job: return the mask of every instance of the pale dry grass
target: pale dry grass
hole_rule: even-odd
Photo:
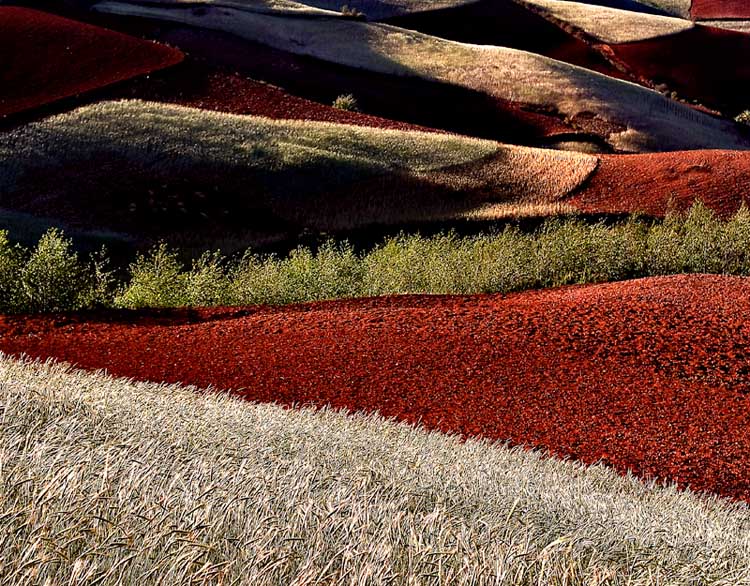
[[[486,163],[467,172],[466,165],[435,171],[429,175],[430,180],[438,184],[447,185],[457,191],[480,190],[491,193],[496,201],[505,201],[542,204],[556,201],[567,195],[587,180],[596,169],[598,164],[598,157],[582,153],[514,146],[502,145],[496,155],[486,158]]]
[[[0,355],[0,584],[18,586],[154,584],[341,585],[389,584],[522,585],[741,585],[750,584],[750,512],[746,506],[643,483],[600,466],[588,467],[501,445],[466,441],[369,416],[353,416],[331,411],[287,410],[271,405],[243,403],[221,395],[199,395],[194,389],[126,381],[54,365],[15,361]]]
[[[694,25],[691,21],[679,18],[660,16],[564,0],[521,0],[521,4],[526,6],[546,17],[571,25],[602,42],[615,44],[648,40],[685,31],[691,29]]]
[[[155,18],[223,31],[279,49],[339,64],[391,75],[414,76],[464,87],[510,101],[555,109],[565,116],[592,115],[613,125],[606,138],[613,147],[624,151],[639,152],[710,148],[745,149],[750,147],[731,122],[712,117],[666,98],[658,92],[538,55],[514,49],[458,43],[387,25],[358,22],[339,18],[323,19],[302,19],[262,14],[250,9],[212,9],[198,15],[186,9],[137,5],[119,1],[106,0],[95,5],[94,9],[108,13]]]

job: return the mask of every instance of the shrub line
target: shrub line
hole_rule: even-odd
[[[248,250],[241,258],[227,259],[218,251],[205,253],[188,267],[179,262],[180,254],[162,243],[130,264],[127,278],[117,278],[109,265],[105,251],[84,260],[75,253],[72,241],[57,229],[50,229],[32,250],[10,243],[7,232],[0,231],[0,313],[26,313],[71,311],[101,307],[134,309],[197,306],[279,305],[318,300],[400,294],[450,294],[501,293],[566,285],[604,282],[683,273],[750,275],[750,211],[743,206],[731,219],[721,220],[700,202],[684,213],[670,213],[663,222],[651,223],[635,217],[611,226],[601,223],[589,224],[578,218],[552,219],[530,234],[510,226],[493,233],[459,238],[453,231],[430,237],[403,234],[386,240],[368,252],[357,253],[348,242],[328,241],[315,252],[305,247],[295,248],[288,256],[260,255]]]

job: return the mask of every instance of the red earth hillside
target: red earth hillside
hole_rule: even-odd
[[[582,211],[590,213],[641,213],[660,217],[670,210],[683,210],[689,207],[698,199],[723,217],[729,217],[750,199],[750,153],[742,151],[714,151],[710,150],[631,155],[602,155],[596,172],[578,193],[568,201]]]
[[[183,56],[180,50],[127,36],[123,34],[35,10],[13,7],[0,7],[0,54],[2,61],[0,72],[0,117],[19,112],[172,65],[181,61]]]
[[[106,368],[112,375],[230,389],[247,399],[286,404],[330,405],[380,413],[436,429],[550,449],[553,453],[590,462],[602,460],[621,471],[631,470],[641,477],[660,477],[697,489],[750,501],[750,323],[750,279],[714,276],[677,276],[507,295],[399,297],[318,303],[289,307],[104,313],[83,315],[0,317],[0,349],[9,353],[58,358],[89,369]]]
[[[353,111],[339,109],[293,95],[276,86],[256,81],[230,71],[189,58],[180,64],[146,78],[139,78],[101,93],[99,97],[103,99],[129,98],[168,103],[214,111],[262,116],[274,119],[291,119],[319,121],[390,129],[441,132],[437,130]]]
[[[750,34],[699,25],[680,33],[636,42],[609,45],[613,54],[636,79],[644,79],[654,83],[662,83],[683,97],[695,100],[707,106],[731,112],[741,111],[748,107],[747,92],[743,89],[750,86]]]
[[[698,20],[707,19],[750,19],[750,3],[746,0],[693,0],[691,8],[691,17]]]

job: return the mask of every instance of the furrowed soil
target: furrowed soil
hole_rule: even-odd
[[[713,18],[718,19],[750,19],[750,4],[745,0],[693,0],[691,10],[691,14],[692,18],[700,20]]]
[[[184,58],[179,50],[112,31],[30,9],[0,6],[0,53],[3,57],[0,73],[0,118],[147,73],[176,64]]]
[[[596,172],[579,192],[565,201],[586,213],[640,213],[660,217],[670,210],[686,210],[698,199],[725,219],[750,201],[750,154],[739,151],[712,151],[708,150],[635,155],[602,155]]]
[[[227,389],[250,400],[295,405],[325,405],[380,413],[435,429],[548,449],[554,454],[587,462],[604,461],[620,471],[631,470],[640,477],[676,481],[680,486],[750,501],[750,324],[750,279],[702,275],[668,277],[504,295],[398,297],[316,303],[283,308],[205,309],[0,318],[0,351],[65,360],[88,369],[105,369],[113,375]]]

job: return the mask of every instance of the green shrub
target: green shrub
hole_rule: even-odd
[[[223,266],[223,260],[219,251],[211,253],[205,252],[200,258],[193,262],[190,272],[185,275],[184,284],[185,290],[184,297],[187,305],[202,306],[224,305],[229,303],[229,280]]]
[[[19,280],[23,263],[23,251],[18,245],[12,245],[9,241],[7,231],[0,230],[0,312],[7,313],[13,313],[19,310],[22,304],[21,290]]]
[[[56,229],[51,229],[42,236],[35,248],[25,261],[19,272],[20,298],[20,309],[29,312],[50,312],[75,310],[87,307],[91,302],[94,286],[93,278],[89,269],[79,261],[77,254],[73,251],[72,242]]]
[[[358,112],[359,110],[358,104],[356,98],[351,94],[347,94],[338,96],[334,101],[332,105],[336,109],[354,112]]]
[[[189,304],[186,285],[187,276],[176,252],[168,250],[166,244],[162,243],[151,251],[148,255],[139,255],[135,262],[130,265],[130,280],[115,299],[115,306],[134,309],[148,307],[176,307]]]

